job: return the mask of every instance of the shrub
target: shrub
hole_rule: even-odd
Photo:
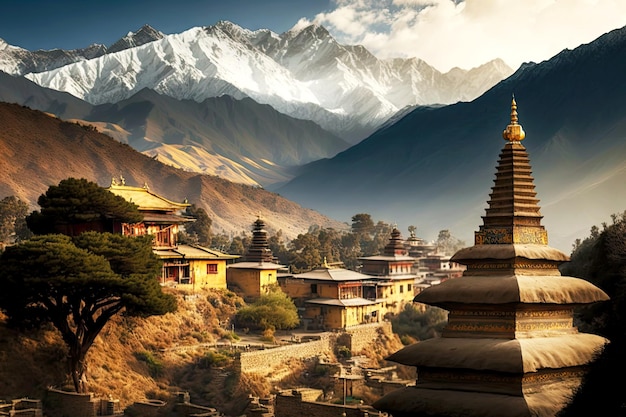
[[[137,360],[144,362],[147,364],[150,375],[154,378],[158,377],[163,375],[164,366],[161,360],[154,356],[153,352],[145,351],[137,352],[134,354]]]
[[[296,306],[290,298],[278,288],[274,288],[268,293],[263,295],[255,302],[251,305],[240,309],[236,315],[237,322],[239,327],[244,327],[265,330],[270,329],[277,330],[293,329],[299,325],[299,319]]]
[[[349,347],[342,345],[338,345],[336,351],[337,349],[337,356],[342,357],[340,358],[345,358],[347,359],[351,357],[352,353]]]
[[[399,335],[403,343],[410,340],[409,338],[416,340],[424,340],[438,336],[447,322],[447,312],[440,308],[428,306],[423,311],[412,304],[406,304],[403,310],[396,316],[391,319],[393,332]]]
[[[198,364],[201,369],[207,369],[213,367],[220,367],[225,366],[230,363],[232,357],[222,352],[209,351],[200,359]]]
[[[275,341],[275,333],[274,329],[270,328],[268,328],[264,330],[260,339],[265,342],[274,343]]]

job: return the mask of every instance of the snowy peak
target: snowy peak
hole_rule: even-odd
[[[397,112],[407,106],[437,103],[446,104],[475,98],[513,71],[507,66],[491,67],[448,77],[418,59],[385,61],[377,58],[361,45],[340,45],[323,26],[317,25],[295,28],[280,35],[267,30],[250,31],[228,21],[222,21],[212,26],[193,28],[178,34],[165,35],[147,25],[114,43],[106,53],[91,59],[77,58],[59,68],[33,72],[25,77],[42,86],[66,92],[94,104],[113,103],[126,99],[145,87],[177,99],[189,99],[201,102],[207,98],[229,95],[239,99],[248,97],[262,104],[270,105],[280,112],[296,118],[311,120],[352,143],[360,141]]]
[[[143,45],[150,42],[161,39],[166,35],[148,25],[145,25],[135,32],[131,32],[117,41],[108,48],[107,53],[112,53]]]

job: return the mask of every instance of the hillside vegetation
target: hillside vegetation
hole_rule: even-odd
[[[237,309],[245,305],[241,298],[226,290],[204,290],[191,295],[165,287],[166,292],[175,293],[179,305],[178,312],[144,319],[116,317],[109,322],[87,355],[86,387],[98,396],[119,399],[121,406],[125,408],[134,402],[149,399],[171,400],[173,394],[182,391],[189,392],[192,403],[214,407],[228,415],[241,415],[250,395],[266,397],[277,388],[291,388],[311,384],[319,388],[330,385],[329,374],[320,373],[319,377],[304,379],[308,371],[315,377],[315,361],[283,363],[283,369],[273,370],[280,380],[270,380],[262,376],[245,374],[233,367],[228,348],[209,348],[214,344],[228,345],[231,341],[236,342],[229,324]],[[0,318],[0,350],[2,357],[0,364],[0,401],[24,397],[44,399],[47,386],[71,389],[71,382],[65,380],[66,347],[55,329],[49,328],[39,331],[21,332],[8,328],[4,316]],[[375,343],[368,353],[373,363],[383,365],[384,358],[402,346],[397,336],[391,334],[381,336],[380,343]],[[329,359],[335,359],[330,352]]]

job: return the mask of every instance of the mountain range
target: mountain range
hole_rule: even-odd
[[[0,100],[23,104],[67,120],[86,120],[101,131],[163,162],[186,170],[221,176],[232,181],[259,186],[275,186],[293,178],[292,168],[319,159],[332,157],[372,131],[401,108],[424,102],[448,102],[476,96],[513,71],[499,59],[468,71],[455,68],[444,75],[418,59],[382,61],[376,58],[363,47],[339,45],[323,27],[315,25],[278,35],[268,30],[250,31],[228,22],[220,22],[214,26],[191,29],[181,34],[165,35],[147,25],[108,46],[94,45],[78,50],[29,51],[0,42],[0,70],[16,77],[0,77]],[[316,122],[335,125],[335,134],[320,127]],[[24,82],[25,78],[37,81],[42,90]],[[72,94],[55,94],[61,90]]]
[[[262,105],[248,98],[236,100],[229,96],[209,98],[200,103],[190,100],[176,100],[145,88],[128,99],[117,103],[94,106],[69,94],[42,87],[23,77],[13,76],[0,72],[0,100],[23,105],[52,114],[64,120],[88,122],[100,131],[162,162],[184,170],[218,176],[238,183],[259,186],[283,182],[293,177],[292,168],[316,160],[334,155],[350,146],[346,141],[322,129],[312,121],[295,119],[278,112],[268,105]]]
[[[147,25],[108,48],[93,45],[87,49],[49,55],[45,65],[18,64],[28,58],[28,62],[43,55],[41,51],[34,55],[18,48],[0,45],[0,70],[12,75],[23,75],[42,86],[69,93],[94,105],[119,102],[146,88],[180,100],[189,99],[201,102],[210,97],[229,95],[237,99],[248,97],[290,116],[314,121],[323,128],[353,143],[364,138],[395,113],[406,106],[437,103],[445,104],[475,98],[513,71],[502,60],[495,60],[468,71],[456,68],[444,74],[417,58],[380,60],[361,46],[340,45],[322,26],[313,25],[300,29],[294,29],[279,35],[268,30],[249,31],[230,22],[222,21],[213,26],[192,28],[179,34],[164,35]],[[56,66],[48,59],[58,55],[63,57]],[[68,64],[68,54],[76,59]]]
[[[216,25],[167,36],[147,26],[108,47],[94,45],[78,51],[32,53],[0,43],[0,69],[12,75],[0,73],[0,100],[22,104],[68,120],[87,121],[103,132],[161,162],[192,172],[197,171],[272,190],[289,199],[333,218],[345,220],[357,213],[368,212],[376,219],[398,224],[402,229],[415,224],[421,236],[433,239],[442,228],[471,243],[486,204],[500,147],[500,133],[509,122],[510,102],[514,93],[535,174],[537,189],[552,245],[568,251],[575,238],[585,238],[590,227],[608,220],[611,214],[623,211],[624,155],[624,63],[621,55],[626,46],[624,29],[614,30],[593,42],[539,63],[527,63],[497,84],[508,73],[499,60],[470,71],[455,69],[443,75],[418,59],[380,61],[360,46],[339,45],[324,28],[316,25],[278,35],[266,30],[249,31],[225,21]]]
[[[626,27],[609,32],[590,43],[571,50],[565,50],[546,62],[523,64],[516,72],[473,101],[438,107],[420,107],[333,158],[317,161],[305,166],[295,178],[275,191],[292,200],[335,218],[345,218],[357,210],[402,226],[415,225],[419,234],[436,238],[438,230],[445,229],[470,244],[484,214],[500,150],[504,144],[500,135],[510,121],[512,95],[516,98],[520,123],[527,134],[523,143],[529,152],[535,183],[551,245],[569,252],[575,239],[588,237],[591,226],[610,221],[612,214],[621,214],[626,208],[626,91],[626,59]]]

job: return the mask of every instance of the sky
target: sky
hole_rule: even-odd
[[[564,49],[571,49],[595,39],[606,32],[626,26],[626,0],[149,0],[67,0],[4,0],[0,8],[0,38],[9,44],[30,50],[45,49],[77,49],[96,43],[110,45],[123,36],[147,24],[166,34],[180,33],[193,27],[213,25],[221,20],[228,20],[250,30],[269,29],[279,34],[293,28],[316,22],[326,28],[342,44],[361,44],[380,58],[401,57],[418,57],[444,73],[454,67],[470,69],[499,57],[515,70],[524,62],[539,62],[549,59]]]

